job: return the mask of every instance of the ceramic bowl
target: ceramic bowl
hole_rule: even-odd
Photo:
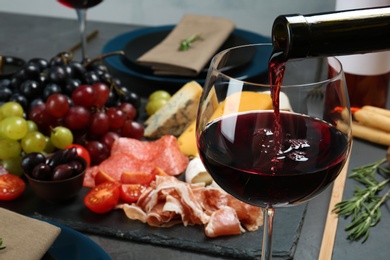
[[[69,201],[77,195],[83,187],[83,183],[86,170],[86,161],[80,158],[80,160],[83,164],[85,170],[77,175],[63,180],[54,181],[52,180],[40,180],[33,178],[28,174],[24,173],[25,176],[34,193],[39,197],[49,202],[53,203],[57,203]]]

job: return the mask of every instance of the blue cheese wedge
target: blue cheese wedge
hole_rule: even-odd
[[[201,86],[195,81],[192,81],[187,83],[172,96],[169,101],[154,114],[147,119],[145,123],[146,127],[143,135],[147,138],[159,138],[165,135],[170,135],[179,136],[196,118],[196,116],[200,98],[203,90]]]

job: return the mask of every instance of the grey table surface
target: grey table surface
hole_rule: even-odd
[[[26,60],[37,57],[48,59],[61,51],[65,50],[80,40],[76,20],[51,18],[46,17],[0,13],[0,54],[20,57]],[[388,203],[383,209],[382,219],[378,225],[372,229],[369,240],[363,244],[359,242],[351,242],[346,239],[345,227],[350,221],[340,218],[339,220],[332,260],[357,259],[390,259],[389,235],[390,225],[390,211]],[[225,259],[225,258],[159,246],[94,235],[85,234],[102,247],[113,259]],[[307,211],[294,257],[294,259],[305,260],[318,259],[331,190],[331,187],[323,193],[308,203]],[[86,31],[99,30],[99,35],[88,46],[89,57],[95,57],[99,55],[105,43],[117,35],[125,33],[139,27],[131,25],[109,23],[89,22]],[[349,169],[385,158],[386,147],[374,145],[355,139]],[[356,183],[348,179],[343,195],[345,199],[351,197]],[[81,55],[77,51],[73,55]]]

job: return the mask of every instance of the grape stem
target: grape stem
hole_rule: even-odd
[[[125,54],[124,51],[115,51],[117,52],[106,53],[108,54],[103,54],[83,64],[84,67],[87,67],[97,61],[100,61],[108,57],[116,55],[123,55]]]

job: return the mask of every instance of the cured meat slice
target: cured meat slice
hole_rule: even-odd
[[[86,170],[84,178],[83,185],[85,187],[91,188],[95,187],[95,182],[94,178],[99,170],[97,166],[91,166],[93,167],[88,167]]]
[[[241,225],[235,210],[232,207],[224,206],[212,213],[210,220],[205,227],[205,232],[206,236],[210,237],[214,237],[230,235],[236,235],[240,234],[245,231],[241,226]]]
[[[129,154],[123,153],[116,153],[111,155],[98,166],[99,170],[103,171],[115,179],[120,182],[122,173],[126,171],[129,172],[137,172],[152,173],[156,166],[152,162],[141,161]]]
[[[229,194],[223,191],[218,188],[213,188],[209,187],[202,190],[202,205],[206,212],[211,213],[222,208],[226,206],[230,207],[234,209],[241,223],[246,229],[250,231],[254,231],[258,229],[258,227],[262,225],[263,221],[261,208],[250,205],[238,200]]]
[[[133,156],[133,157],[142,161],[152,162],[159,167],[164,171],[171,175],[178,175],[184,172],[189,162],[189,158],[181,152],[176,137],[170,135],[166,135],[155,141],[142,141],[135,139],[122,137],[117,139],[113,144],[111,150],[111,154],[121,153],[122,154],[127,154]]]
[[[236,235],[246,231],[243,226],[250,231],[257,230],[262,223],[262,213],[260,209],[240,201],[218,188],[209,187],[205,187],[204,183],[191,184],[183,182],[172,176],[164,176],[157,175],[155,180],[150,185],[141,196],[136,203],[128,206],[121,205],[117,207],[123,209],[128,217],[132,219],[137,219],[152,226],[159,227],[169,227],[181,223],[185,226],[192,225],[205,225],[205,234],[210,237],[214,237],[228,235]]]
[[[123,204],[121,204],[116,207],[124,210],[126,216],[130,219],[134,220],[138,220],[144,223],[146,223],[147,214],[139,207],[135,205]]]

